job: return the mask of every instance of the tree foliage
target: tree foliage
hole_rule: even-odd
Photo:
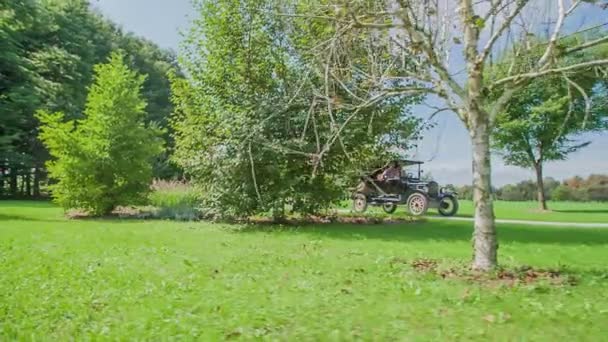
[[[330,203],[340,200],[353,179],[354,172],[391,155],[389,147],[404,147],[419,123],[404,112],[404,105],[415,99],[397,98],[366,109],[367,115],[351,117],[352,111],[340,110],[329,112],[321,98],[327,96],[313,93],[323,76],[312,72],[303,61],[302,52],[299,48],[294,25],[275,15],[282,5],[260,0],[197,1],[199,15],[186,39],[182,63],[191,79],[173,81],[173,98],[176,110],[173,120],[176,143],[175,160],[182,166],[204,193],[204,205],[218,215],[243,216],[255,213],[271,212],[276,216],[282,216],[287,207],[298,213],[312,213],[327,208]],[[327,156],[320,162],[318,155],[346,119],[354,125],[342,134],[339,144],[324,152]],[[338,102],[339,94],[332,90],[331,96]]]
[[[559,186],[552,191],[552,196],[554,200],[583,201],[597,201],[608,202],[608,175],[592,174],[585,179],[578,176],[567,179]]]
[[[151,160],[163,150],[159,130],[144,125],[146,103],[140,94],[145,78],[130,70],[125,64],[121,55],[114,53],[107,64],[100,64],[95,67],[95,80],[89,91],[83,119],[65,121],[66,116],[62,112],[52,113],[41,111],[37,116],[42,123],[40,137],[54,159],[47,163],[51,177],[58,182],[51,186],[53,197],[64,209],[82,208],[95,215],[109,214],[116,206],[136,204],[144,201],[152,180],[152,171]]]
[[[37,103],[35,75],[32,69],[32,64],[25,56],[23,31],[30,30],[34,24],[34,17],[32,13],[35,6],[34,1],[25,1],[11,0],[0,3],[0,143],[0,151],[1,159],[19,159],[16,149],[18,145],[18,139],[22,137],[26,121],[26,114],[34,111]]]
[[[579,140],[584,133],[606,129],[608,125],[608,91],[606,79],[601,73],[590,71],[580,71],[576,73],[568,73],[534,80],[528,86],[517,91],[514,97],[498,116],[493,134],[493,147],[500,153],[507,164],[536,170],[537,178],[538,197],[542,208],[546,209],[544,187],[542,183],[543,165],[546,161],[564,160],[572,153],[590,144],[590,141]],[[571,56],[573,60],[581,62],[591,57],[600,58],[608,56],[608,50],[600,46],[585,53]],[[535,62],[542,51],[537,51],[526,57],[521,56],[516,67]],[[580,44],[575,38],[562,43],[562,49]],[[493,68],[500,73],[504,69],[513,67],[511,62]]]
[[[166,74],[169,70],[176,69],[175,57],[172,52],[163,50],[149,41],[124,33],[114,24],[91,9],[91,4],[84,0],[65,1],[61,0],[8,0],[0,2],[0,172],[0,195],[6,194],[6,179],[10,179],[9,194],[17,195],[17,178],[30,177],[31,170],[35,170],[34,195],[38,184],[43,177],[44,162],[49,158],[48,152],[37,139],[38,121],[34,115],[37,109],[42,108],[51,112],[61,111],[70,119],[80,118],[85,107],[86,93],[85,89],[92,81],[94,65],[105,61],[111,52],[118,49],[123,51],[128,62],[137,71],[148,75],[143,87],[142,94],[148,103],[147,122],[158,122],[160,126],[166,127],[172,107],[169,97],[170,87]],[[158,157],[155,166],[155,176],[169,178],[180,172],[168,164],[166,155]],[[172,145],[168,131],[165,136],[166,145]],[[23,188],[24,193],[33,194]]]
[[[513,98],[497,118],[497,125],[494,132],[494,147],[501,153],[508,164],[532,169],[538,162],[562,160],[566,159],[569,154],[589,144],[585,141],[577,141],[577,137],[586,132],[601,130],[608,127],[608,89],[605,75],[592,71],[580,71],[576,73],[568,73],[535,80],[522,89],[518,90]],[[608,56],[608,50],[600,47],[571,58],[580,62],[591,57],[600,58]],[[519,64],[533,63],[539,56],[533,56],[526,58],[520,57]],[[569,45],[574,45],[575,41],[570,41]]]
[[[544,190],[547,195],[546,200],[551,201],[608,201],[608,175],[592,174],[585,179],[579,176],[572,177],[560,182],[550,177],[543,179]],[[537,199],[537,180],[526,180],[513,184],[507,184],[492,191],[494,199],[506,201],[533,201]],[[473,190],[471,186],[462,186],[456,188],[459,198],[467,200],[472,200],[472,194]]]
[[[329,34],[307,35],[306,39],[311,61],[327,74],[317,92],[338,84],[356,103],[356,107],[361,108],[388,97],[416,94],[424,94],[440,100],[445,106],[437,111],[451,111],[459,117],[470,134],[472,146],[472,168],[475,209],[473,269],[488,270],[496,267],[498,246],[491,193],[491,156],[490,139],[497,116],[512,99],[517,91],[524,88],[533,80],[579,71],[605,71],[608,60],[593,58],[580,62],[569,57],[608,42],[606,35],[584,41],[570,48],[562,48],[566,21],[585,7],[597,9],[591,2],[581,1],[500,0],[488,1],[459,0],[455,1],[345,1],[337,2],[318,0],[314,1],[288,1],[297,5],[289,10],[281,12],[283,16],[308,23],[310,28]],[[538,48],[542,52],[535,62],[520,68],[511,68],[501,77],[489,77],[485,70],[495,62],[494,57],[514,48],[513,62],[530,51]],[[359,62],[360,49],[352,48],[350,42],[360,41],[370,63],[362,68]],[[464,56],[464,68],[455,67],[451,56],[454,51]],[[328,107],[341,108],[332,101],[327,101]],[[544,38],[531,38],[549,30]],[[545,12],[546,16],[535,16],[539,9]]]

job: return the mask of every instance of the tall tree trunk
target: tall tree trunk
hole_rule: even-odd
[[[15,168],[11,168],[10,171],[9,192],[11,197],[17,197],[18,193],[18,186],[17,171]]]
[[[479,28],[475,20],[473,0],[461,0],[462,14],[467,24],[464,26],[465,58],[467,62],[467,71],[468,75],[466,87],[466,115],[460,116],[466,118],[465,123],[470,134],[472,142],[473,170],[473,197],[475,209],[473,244],[474,252],[472,269],[487,271],[493,269],[497,264],[497,251],[498,247],[491,191],[491,170],[490,137],[491,127],[489,114],[483,108],[484,97],[483,72],[484,65],[478,58]]]
[[[26,179],[25,174],[21,174],[20,183],[20,189],[19,191],[20,197],[25,197],[26,181]]]
[[[31,170],[28,169],[27,173],[25,175],[25,196],[27,197],[31,197],[32,195],[32,183]]]
[[[535,163],[535,167],[537,183],[537,196],[541,211],[542,210],[548,210],[545,193],[543,177],[543,168],[542,161],[539,161]]]
[[[41,197],[40,196],[40,181],[41,175],[40,170],[37,166],[34,170],[33,190],[33,196],[37,198]]]
[[[5,189],[5,171],[4,167],[0,167],[0,197],[4,196],[6,192]]]
[[[475,211],[473,242],[474,251],[473,264],[473,269],[486,271],[494,268],[497,264],[497,251],[498,247],[493,206],[493,202],[491,194],[491,160],[489,135],[490,131],[490,126],[485,113],[469,113],[472,117],[476,118],[474,125],[471,129],[473,164],[473,196]]]

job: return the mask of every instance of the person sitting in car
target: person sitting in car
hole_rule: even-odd
[[[383,171],[382,176],[383,180],[395,179],[399,179],[401,176],[401,168],[398,162],[397,161],[393,161],[390,166],[386,169]]]

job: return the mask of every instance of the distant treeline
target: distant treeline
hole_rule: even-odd
[[[61,111],[70,119],[81,119],[87,94],[87,89],[91,83],[94,65],[106,61],[112,51],[121,51],[132,69],[147,76],[142,93],[147,103],[147,120],[167,129],[164,141],[170,148],[172,144],[168,130],[168,118],[173,109],[170,100],[170,86],[167,73],[176,68],[176,58],[173,52],[161,49],[151,42],[124,32],[116,25],[91,8],[90,2],[83,0],[66,1],[58,0],[2,0],[0,4],[0,197],[39,197],[45,181],[45,163],[49,158],[48,153],[38,139],[39,123],[35,116],[36,110]],[[179,172],[168,163],[166,155],[159,158],[154,168],[155,176],[159,178],[170,178]]]
[[[549,200],[558,201],[608,201],[608,175],[593,174],[585,178],[578,176],[573,177],[560,182],[552,178],[544,178],[544,188]],[[516,184],[509,184],[499,188],[494,189],[494,198],[498,200],[513,201],[533,201],[537,200],[537,190],[535,181],[530,180],[520,182]],[[472,186],[456,187],[460,198],[472,200]]]

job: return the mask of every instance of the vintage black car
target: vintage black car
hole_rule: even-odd
[[[454,216],[458,210],[457,194],[449,189],[440,187],[437,182],[422,180],[422,171],[421,166],[424,162],[409,160],[400,160],[370,172],[364,173],[352,196],[353,202],[353,211],[360,213],[366,212],[368,205],[381,206],[386,213],[394,213],[399,204],[404,204],[412,216],[420,216],[425,214],[429,208],[436,208],[441,216]],[[398,164],[400,172],[389,177],[385,171],[394,164]],[[412,166],[418,170],[411,171]]]

